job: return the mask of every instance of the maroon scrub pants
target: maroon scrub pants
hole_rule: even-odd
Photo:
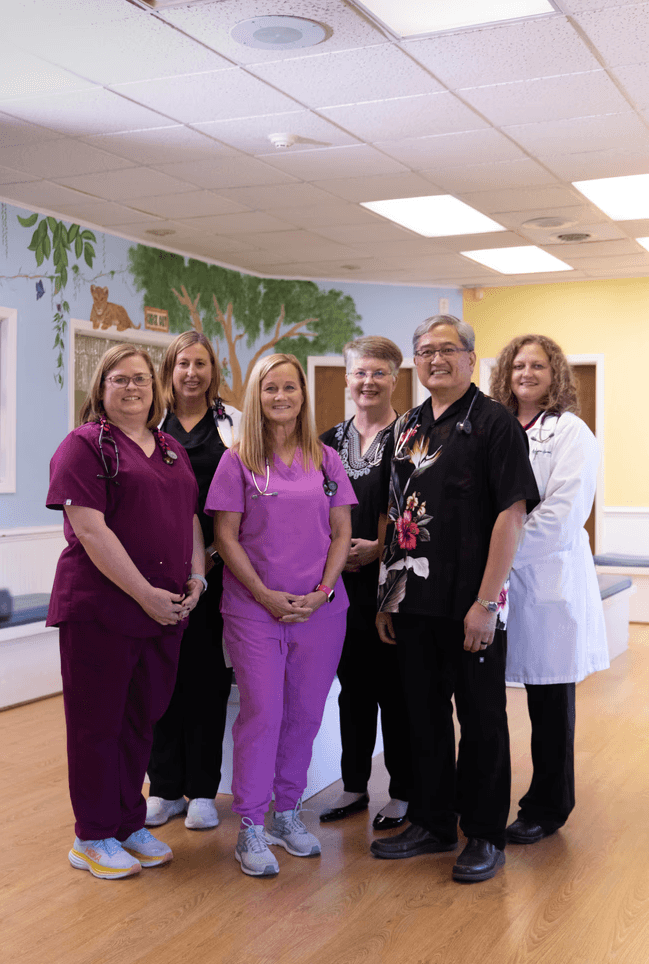
[[[142,638],[122,636],[94,622],[68,622],[59,625],[64,704],[66,718],[70,797],[76,820],[75,831],[81,841],[115,837],[121,841],[144,826],[146,809],[142,788],[153,740],[153,725],[164,713],[174,689],[183,624],[179,627],[160,627],[160,635]]]

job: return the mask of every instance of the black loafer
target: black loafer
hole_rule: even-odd
[[[458,858],[452,872],[452,879],[463,882],[475,882],[482,881],[492,878],[500,867],[505,863],[505,856],[504,852],[491,843],[481,838],[469,838],[468,843]]]
[[[400,817],[391,817],[378,813],[373,820],[373,826],[374,830],[389,830],[394,829],[403,825],[407,818],[405,815]]]
[[[322,823],[334,822],[363,811],[367,810],[369,803],[369,796],[366,792],[357,800],[345,806],[327,809],[321,813],[319,818]]]
[[[445,852],[453,850],[457,847],[457,842],[444,842],[421,826],[411,823],[402,833],[388,838],[373,841],[370,848],[374,856],[385,859],[403,859],[422,854]]]
[[[506,830],[507,841],[517,844],[533,844],[556,832],[556,829],[546,829],[537,823],[520,818],[518,818]]]

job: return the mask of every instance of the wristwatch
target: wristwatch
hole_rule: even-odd
[[[497,613],[499,609],[499,603],[494,601],[490,601],[477,596],[475,601],[476,601],[485,608],[488,612],[493,613]]]
[[[221,558],[217,549],[213,546],[209,546],[206,551],[210,556],[214,564],[218,564]]]
[[[320,591],[324,592],[327,597],[327,602],[331,603],[335,597],[335,590],[331,589],[323,584],[319,584],[315,587],[314,591]]]
[[[193,573],[189,575],[188,581],[195,580],[201,582],[202,586],[201,594],[207,590],[208,586],[207,581],[203,575],[197,573]]]

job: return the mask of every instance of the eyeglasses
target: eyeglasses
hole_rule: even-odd
[[[113,375],[106,376],[104,380],[111,383],[118,388],[125,388],[132,382],[137,387],[143,387],[148,386],[152,382],[153,376],[150,374],[138,374],[132,377],[130,377],[123,375]]]
[[[374,371],[374,372],[362,370],[355,370],[348,373],[350,377],[362,381],[368,378],[374,381],[382,381],[391,376],[392,373],[388,371],[378,370]]]
[[[438,349],[430,349],[428,348],[418,351],[413,352],[415,357],[425,360],[433,360],[438,355],[442,358],[449,360],[458,353],[470,351],[468,349],[460,348],[453,346],[448,346]]]

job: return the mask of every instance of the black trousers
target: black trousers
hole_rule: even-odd
[[[539,685],[526,684],[528,710],[532,726],[531,747],[533,774],[529,789],[519,802],[518,816],[530,822],[540,824],[546,831],[551,832],[564,825],[575,804],[574,762],[575,714],[575,682],[559,684]]]
[[[382,643],[375,626],[376,606],[356,605],[350,592],[345,642],[337,673],[341,686],[339,701],[342,753],[341,766],[344,789],[349,792],[364,793],[367,789],[376,739],[378,711],[380,706],[385,765],[390,776],[389,793],[392,798],[409,800],[412,780],[412,771],[407,708],[400,677],[397,647]]]
[[[228,700],[232,679],[232,669],[225,666],[222,648],[222,620],[219,608],[222,585],[222,567],[214,567],[207,576],[208,586],[191,615],[181,641],[178,673],[171,701],[165,713],[155,726],[153,744],[148,770],[150,781],[150,795],[170,799],[177,799],[184,795],[190,798],[215,798],[221,777],[222,749]]]
[[[410,728],[414,759],[414,780],[408,815],[411,822],[425,828],[445,842],[456,842],[458,815],[461,829],[466,836],[483,838],[503,850],[510,800],[511,776],[505,681],[506,634],[497,629],[493,644],[479,653],[468,653],[463,649],[464,629],[461,621],[396,613],[393,620],[410,720]],[[456,767],[452,696],[454,697],[461,734]]]

